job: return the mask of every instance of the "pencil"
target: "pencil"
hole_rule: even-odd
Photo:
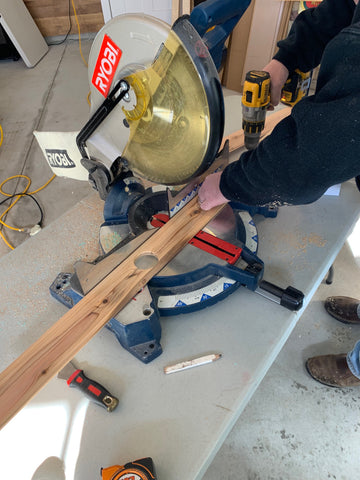
[[[174,365],[164,367],[164,373],[169,374],[185,370],[191,368],[207,364],[215,361],[221,358],[222,354],[215,353],[190,360],[185,361]]]

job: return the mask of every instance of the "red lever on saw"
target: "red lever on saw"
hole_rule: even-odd
[[[201,230],[201,231],[196,234],[188,243],[221,259],[232,265],[234,265],[241,256],[242,249],[228,242]],[[160,213],[153,216],[150,222],[153,227],[162,227],[169,219],[169,215]]]

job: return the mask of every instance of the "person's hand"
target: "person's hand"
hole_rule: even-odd
[[[284,85],[289,76],[289,72],[287,68],[283,64],[277,60],[273,59],[262,69],[270,74],[270,95],[271,99],[270,101],[269,110],[273,110],[273,107],[279,104],[281,96],[281,92]]]
[[[206,177],[204,181],[199,190],[198,195],[199,202],[201,209],[205,210],[209,210],[214,207],[226,203],[230,201],[221,194],[220,188],[220,180],[222,172],[217,172]]]

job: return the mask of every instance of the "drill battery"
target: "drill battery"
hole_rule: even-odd
[[[290,73],[288,78],[282,90],[281,103],[292,107],[297,103],[304,97],[308,95],[311,84],[312,76],[312,70],[306,73],[302,72],[298,69],[294,70],[296,71]]]

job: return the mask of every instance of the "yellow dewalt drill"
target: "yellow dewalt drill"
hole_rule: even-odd
[[[267,108],[270,102],[270,73],[263,71],[257,71],[253,70],[246,73],[242,99],[242,117],[243,115],[242,127],[244,131],[244,141],[245,147],[249,150],[255,149],[259,142],[261,133],[264,128]]]
[[[264,130],[266,114],[270,101],[270,76],[268,72],[254,70],[247,72],[245,80],[242,99],[242,105],[244,140],[245,147],[249,150],[255,149],[259,142],[262,130]],[[291,72],[282,90],[281,102],[292,107],[308,94],[310,87],[312,76],[312,71],[304,73],[299,70]]]

